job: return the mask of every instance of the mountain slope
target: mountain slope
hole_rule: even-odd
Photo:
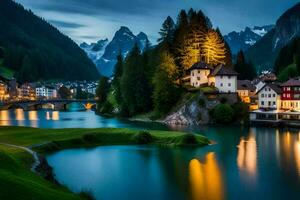
[[[113,73],[114,67],[116,63],[116,59],[119,53],[120,53],[125,57],[130,52],[136,42],[142,51],[144,49],[148,40],[148,38],[146,34],[142,32],[137,35],[135,35],[131,32],[129,28],[122,26],[115,34],[112,40],[106,46],[105,44],[105,49],[103,53],[103,47],[93,53],[98,55],[98,57],[93,56],[88,49],[90,46],[89,47],[84,43],[80,45],[86,52],[92,61],[96,64],[98,69],[100,73],[106,76],[111,76]]]
[[[253,28],[246,27],[244,31],[238,32],[234,31],[224,36],[225,41],[229,44],[230,47],[233,54],[236,54],[241,50],[245,51],[253,45],[259,40],[275,26],[273,25],[268,25],[266,26],[261,26],[263,27],[256,26]]]
[[[6,53],[4,65],[16,72],[15,76],[21,81],[49,80],[51,79],[74,80],[88,80],[97,79],[99,74],[95,66],[88,58],[84,52],[69,38],[61,33],[54,27],[42,19],[38,17],[31,12],[26,10],[20,5],[11,0],[0,0],[0,22],[1,26],[0,33],[0,46],[4,47]]]
[[[278,19],[274,28],[260,40],[256,44],[249,48],[249,49],[246,53],[247,58],[254,62],[254,63],[260,71],[265,70],[269,70],[273,68],[274,62],[281,48],[288,44],[293,39],[300,35],[300,3],[295,5],[295,6],[288,10]]]

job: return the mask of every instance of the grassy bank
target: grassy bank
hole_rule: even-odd
[[[0,143],[4,143],[28,147],[42,154],[53,151],[69,148],[124,144],[128,145],[141,144],[149,144],[167,146],[201,146],[206,145],[210,142],[205,137],[198,135],[196,136],[180,132],[162,131],[149,131],[145,132],[136,130],[126,129],[41,129],[17,127],[0,127]],[[47,181],[30,171],[30,167],[33,161],[32,156],[23,150],[0,144],[0,199],[19,200],[19,199],[26,200],[54,200],[52,199],[61,200],[79,200],[80,197],[70,192],[65,188],[58,186]]]

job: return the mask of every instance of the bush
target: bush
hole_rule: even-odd
[[[97,136],[93,133],[87,133],[88,134],[84,134],[82,137],[82,139],[86,142],[94,142],[98,140]]]
[[[249,109],[248,105],[242,102],[238,102],[240,103],[237,103],[233,105],[234,115],[234,119],[238,121],[242,121],[246,122],[249,121]]]
[[[133,140],[139,144],[148,144],[152,142],[153,142],[154,139],[152,135],[148,132],[144,131],[140,131],[140,132],[136,134],[133,136]]]
[[[193,134],[186,134],[182,136],[181,143],[183,145],[192,145],[197,144],[197,140],[195,135]]]
[[[231,123],[234,117],[234,111],[231,107],[230,105],[226,104],[220,104],[216,106],[213,112],[213,119],[218,123],[222,124],[226,124]]]

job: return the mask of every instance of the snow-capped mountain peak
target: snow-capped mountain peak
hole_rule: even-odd
[[[266,26],[261,26],[263,27],[258,26],[252,27],[254,28],[247,27],[243,30],[239,32],[234,31],[224,36],[225,39],[229,45],[233,54],[235,54],[239,51],[242,50],[246,51],[248,48],[252,46],[259,40],[275,26],[273,25],[268,25]]]
[[[90,58],[96,65],[99,71],[102,75],[109,76],[113,74],[114,67],[116,63],[116,57],[121,53],[125,58],[133,47],[136,42],[142,51],[143,51],[146,45],[148,38],[145,33],[141,32],[137,35],[134,35],[128,27],[122,26],[115,34],[113,38],[110,42],[106,39],[107,40],[101,40],[96,43],[89,44],[83,43],[79,46],[87,53]]]

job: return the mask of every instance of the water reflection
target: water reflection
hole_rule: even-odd
[[[257,145],[256,140],[254,135],[250,135],[249,139],[247,140],[243,138],[242,137],[238,146],[237,164],[239,169],[242,170],[246,171],[247,173],[253,177],[256,175],[257,167]]]
[[[189,178],[191,190],[192,199],[195,200],[205,199],[208,200],[220,200],[225,198],[223,181],[221,171],[219,167],[214,153],[208,153],[205,158],[205,162],[203,163],[196,159],[191,160],[189,166]]]

